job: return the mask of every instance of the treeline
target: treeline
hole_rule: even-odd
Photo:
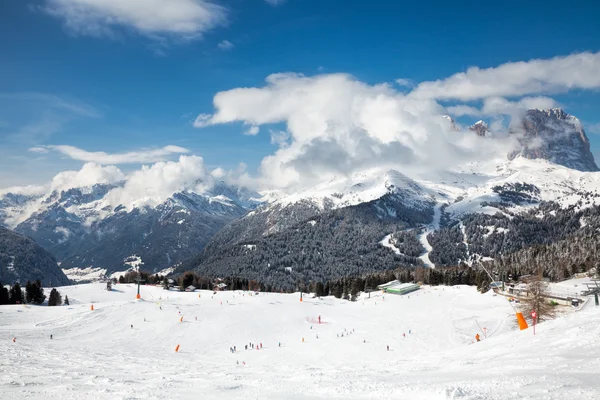
[[[289,293],[297,291],[305,293],[313,293],[316,297],[333,296],[337,298],[355,301],[358,293],[376,291],[378,285],[397,280],[403,283],[410,282],[416,282],[429,285],[472,285],[483,291],[487,290],[491,281],[486,272],[480,267],[456,266],[440,269],[433,269],[421,267],[414,269],[401,268],[371,273],[360,276],[353,276],[324,281],[314,280],[309,282],[297,281],[294,287],[273,285],[238,277],[219,278],[219,282],[227,284],[227,290],[249,290],[265,292],[278,292]],[[191,285],[199,289],[212,289],[213,280],[199,275],[192,271],[187,271],[179,277],[178,281],[180,290],[184,290]]]
[[[164,275],[155,274],[153,275],[147,272],[143,271],[138,272],[136,271],[129,271],[123,275],[120,275],[118,279],[113,278],[113,282],[122,284],[129,283],[137,283],[138,276],[144,284],[160,284],[164,281],[165,277]]]
[[[31,304],[40,305],[44,303],[46,298],[40,279],[33,282],[28,281],[25,286],[25,291],[18,282],[6,288],[4,285],[0,284],[0,305]],[[48,304],[50,306],[62,305],[62,296],[54,287],[50,293]],[[69,301],[67,296],[65,296],[65,305],[69,305]]]

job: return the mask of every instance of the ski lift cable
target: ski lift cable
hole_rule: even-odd
[[[492,283],[493,281],[494,283],[494,279],[488,270],[481,264],[478,265],[486,272],[486,273],[490,278]],[[517,311],[513,304],[507,299],[507,300],[509,304],[513,309],[515,312],[516,313]]]

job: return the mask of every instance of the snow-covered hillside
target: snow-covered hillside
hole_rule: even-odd
[[[354,303],[329,297],[318,300],[305,295],[301,303],[298,294],[255,294],[248,292],[168,292],[156,287],[141,287],[142,301],[135,301],[135,285],[117,285],[108,293],[100,283],[59,288],[63,296],[67,294],[72,305],[59,307],[27,306],[0,306],[0,345],[0,390],[3,399],[38,398],[56,399],[133,398],[156,399],[182,398],[339,399],[395,398],[434,399],[595,399],[600,393],[596,376],[600,355],[597,339],[600,329],[600,309],[586,303],[583,310],[537,325],[535,337],[531,329],[518,332],[513,311],[505,297],[477,293],[473,287],[426,287],[405,297],[373,293]],[[244,350],[250,342],[263,349]],[[473,344],[477,332],[484,340]]]

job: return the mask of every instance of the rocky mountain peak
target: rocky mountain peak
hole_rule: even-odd
[[[509,159],[519,156],[531,159],[544,159],[566,167],[582,171],[599,171],[598,167],[590,150],[590,144],[581,123],[577,118],[566,113],[560,108],[546,110],[532,109],[527,111],[520,124],[512,129],[511,133],[517,136],[520,146],[517,150],[510,154]]]
[[[469,131],[470,130],[474,132],[479,136],[482,137],[489,137],[490,133],[489,128],[487,123],[481,120],[479,121],[469,127]]]

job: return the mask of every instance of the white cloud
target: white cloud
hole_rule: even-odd
[[[79,171],[63,171],[57,174],[49,184],[50,192],[55,190],[59,191],[73,188],[90,186],[96,184],[112,184],[124,180],[126,176],[115,166],[104,166],[91,162],[90,162],[83,165]]]
[[[49,150],[43,147],[35,146],[37,147],[32,147],[27,150],[30,152],[41,154],[45,154],[49,152]]]
[[[190,152],[186,149],[178,146],[171,145],[156,149],[147,149],[123,153],[110,154],[103,152],[90,152],[73,146],[65,145],[54,145],[45,147],[59,152],[73,159],[88,162],[93,162],[99,164],[117,164],[140,163],[150,163],[164,160],[169,155],[186,153]]]
[[[211,175],[206,171],[202,158],[195,156],[180,156],[179,161],[159,162],[149,166],[144,166],[128,175],[124,186],[113,189],[106,195],[105,200],[111,206],[123,205],[129,209],[137,206],[146,205],[155,206],[163,202],[174,193],[187,190],[191,190],[198,193],[202,193],[212,186]]]
[[[406,87],[411,88],[415,85],[413,81],[409,79],[400,78],[395,80],[396,84],[401,87]]]
[[[254,125],[253,125],[243,132],[245,133],[243,134],[253,136],[258,134],[260,129],[258,126]]]
[[[470,157],[489,156],[495,146],[477,149],[475,135],[453,131],[441,116],[446,110],[434,100],[413,98],[397,91],[386,84],[371,85],[361,82],[346,74],[332,74],[309,77],[290,73],[269,75],[263,88],[238,88],[216,94],[214,98],[215,111],[213,115],[201,114],[194,125],[200,127],[238,121],[245,124],[256,125],[286,123],[289,139],[285,140],[279,132],[272,135],[273,143],[283,145],[273,154],[263,159],[260,169],[261,177],[266,185],[286,186],[323,180],[332,175],[346,174],[372,167],[414,167],[443,168]]]
[[[227,40],[224,40],[218,43],[218,47],[223,50],[228,50],[233,48],[234,47],[233,43]]]
[[[410,94],[416,98],[456,99],[466,101],[495,97],[505,97],[522,96],[532,94],[563,92],[574,89],[596,89],[600,87],[600,53],[593,53],[585,52],[562,57],[557,57],[549,59],[536,59],[524,62],[514,62],[506,63],[494,68],[481,69],[477,67],[471,67],[465,72],[455,74],[446,79],[420,83]]]
[[[270,131],[271,139],[271,144],[274,144],[281,148],[287,147],[289,145],[288,141],[290,136],[289,133],[285,131],[272,130]]]
[[[75,34],[113,37],[117,36],[120,28],[132,29],[140,34],[159,40],[168,37],[186,40],[198,39],[207,31],[219,25],[226,24],[227,14],[226,8],[208,0],[87,0],[47,0],[43,10],[53,16],[62,19],[67,29]]]

